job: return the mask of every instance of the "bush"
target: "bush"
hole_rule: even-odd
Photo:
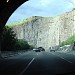
[[[12,29],[12,28],[7,27],[9,26],[5,26],[4,29],[2,36],[1,43],[1,50],[3,51],[7,51],[14,50],[16,41],[16,35]]]
[[[32,48],[34,46],[30,46],[27,41],[21,40],[23,39],[18,39],[17,40],[16,35],[13,30],[13,29],[7,26],[5,26],[4,29],[1,42],[1,50],[3,51],[7,51],[20,50],[27,50]]]
[[[66,40],[61,43],[60,46],[69,45],[74,43],[75,41],[75,35],[74,35],[70,37]]]
[[[15,49],[18,50],[25,50],[30,49],[30,46],[27,41],[21,40],[23,39],[20,39],[16,40],[16,42]]]

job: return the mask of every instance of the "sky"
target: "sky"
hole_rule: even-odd
[[[18,21],[28,18],[32,16],[45,16],[43,17],[47,16],[45,17],[49,16],[47,17],[55,16],[59,14],[60,14],[70,11],[74,8],[75,2],[75,0],[30,0],[24,3],[19,7],[15,10],[15,11],[10,17],[7,22],[8,23],[18,22]]]

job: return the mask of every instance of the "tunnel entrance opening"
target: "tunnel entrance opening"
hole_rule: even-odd
[[[46,26],[44,22],[43,21],[44,27],[45,28],[42,28],[42,25],[41,27],[37,25],[40,25],[38,24],[34,23],[34,26],[36,24],[36,27],[35,28],[38,28],[38,30],[36,29],[35,32],[36,36],[34,36],[36,41],[34,42],[34,44],[37,48],[37,44],[38,44],[38,47],[40,47],[39,43],[42,43],[40,42],[39,41],[40,41],[43,39],[40,37],[39,38],[39,39],[36,38],[41,34],[37,34],[39,33],[44,34],[45,37],[42,37],[45,38],[46,37],[47,38],[48,39],[43,41],[48,42],[46,43],[45,43],[42,41],[45,45],[44,46],[44,47],[48,45],[48,49],[49,47],[50,46],[53,47],[52,46],[57,46],[66,39],[68,39],[68,37],[72,36],[74,34],[74,30],[73,32],[74,28],[75,28],[73,23],[75,22],[73,22],[70,22],[69,24],[69,20],[70,18],[72,21],[73,21],[73,20],[74,19],[74,18],[74,10],[69,13],[73,13],[73,14],[70,15],[71,14],[67,13],[62,16],[60,16],[53,18],[49,18],[52,19],[48,21],[47,18],[43,19],[49,22],[49,24],[50,22],[53,27],[52,28],[49,26],[48,27],[48,23]],[[3,12],[6,11],[9,13],[8,14],[7,17],[9,15],[10,17],[10,15],[13,11],[15,9],[12,10],[8,12],[7,10],[7,8],[11,9],[8,7],[12,4],[9,2],[7,3],[10,4],[5,6],[7,6],[6,9],[3,10]],[[33,19],[36,19],[34,21],[37,20],[35,21],[39,21],[41,25],[42,18],[44,17],[40,17],[34,16]],[[15,6],[16,8],[20,5],[23,3],[25,2],[23,2],[19,4],[18,3],[20,2],[17,3],[18,5],[17,7]],[[55,28],[55,29],[51,31],[49,29],[51,28],[51,30],[54,26]],[[22,32],[26,30],[28,28],[24,29],[23,30]],[[52,38],[48,38],[51,36],[54,36]],[[54,45],[51,46],[51,45],[49,45],[50,43]],[[60,21],[61,23],[61,20],[63,24],[61,25]],[[27,35],[30,40],[29,36],[29,34]],[[22,34],[20,35],[26,35],[24,34],[26,33]],[[70,17],[67,15],[73,16]],[[33,25],[32,23],[32,27],[33,29]],[[48,31],[45,33],[43,32]],[[26,36],[22,37],[25,38],[25,37]],[[73,18],[72,20],[71,18],[72,18],[72,17]],[[4,18],[7,19],[9,18]],[[71,26],[69,25],[72,24]],[[40,27],[41,29],[39,30]],[[45,30],[41,30],[43,29],[44,29]],[[37,40],[39,40],[38,41],[37,43],[37,41]],[[53,41],[48,41],[51,40]],[[44,5],[43,3],[42,5]],[[33,20],[32,22],[33,24]],[[3,23],[5,23],[4,21]],[[24,25],[23,27],[25,27]],[[49,33],[50,31],[50,35]],[[57,22],[54,22],[55,21]],[[0,26],[3,27],[1,29],[4,27]]]
[[[28,35],[32,32],[29,32],[30,29],[32,29],[36,35],[35,37],[34,35],[35,40],[34,45],[37,47],[36,44],[37,42],[38,48],[36,51],[35,51],[36,47],[34,50],[35,52],[35,53],[33,52],[28,52],[25,54],[22,53],[20,51],[20,55],[22,54],[22,56],[18,56],[17,57],[15,56],[8,59],[10,60],[6,59],[6,60],[1,62],[0,64],[1,68],[0,66],[0,72],[2,75],[6,75],[3,73],[6,73],[8,75],[21,75],[25,74],[29,75],[33,74],[37,75],[36,74],[40,75],[40,71],[41,73],[41,75],[51,75],[60,74],[58,75],[64,74],[62,75],[67,74],[75,75],[75,55],[65,53],[61,52],[55,52],[54,48],[56,48],[59,46],[57,45],[61,43],[61,45],[60,50],[64,49],[66,50],[65,52],[69,49],[70,49],[74,46],[72,45],[73,46],[68,46],[69,42],[71,45],[75,40],[74,41],[75,36],[73,35],[74,33],[73,34],[74,30],[73,32],[74,26],[74,14],[72,14],[75,10],[71,11],[62,15],[52,18],[48,18],[47,20],[47,17],[43,19],[43,17],[39,17],[39,18],[36,16],[30,18],[32,18],[34,19],[28,22],[26,22],[26,27],[25,27],[23,23],[23,27],[14,27],[14,29],[19,30],[23,32],[28,31],[28,34],[17,33],[19,34],[18,38],[20,38],[24,39],[26,34],[26,38],[30,40],[31,38],[32,37]],[[8,19],[8,18],[15,9],[16,8],[23,3],[26,0],[13,0],[16,1],[12,3],[11,0],[7,0],[7,1],[9,4],[11,3],[11,5],[8,5],[7,7],[3,9],[4,10],[0,12],[2,13],[1,15],[2,19],[0,19],[0,25],[1,23],[0,28],[1,28],[0,30],[2,33],[3,29],[3,28]],[[46,42],[48,41],[49,42],[45,44],[44,47],[48,45],[49,48],[51,52],[40,52],[40,50],[37,50],[39,49],[43,49],[44,48],[38,46],[42,46],[41,41],[44,45],[44,42],[40,40],[42,40],[43,39],[44,39],[45,43]],[[16,6],[15,4],[14,8],[13,7],[8,7],[15,3],[16,2]],[[32,24],[31,28],[28,24],[29,24],[32,23]],[[21,41],[21,44],[24,44],[22,40],[18,40]],[[51,45],[49,45],[50,43],[53,44],[50,48],[49,46]],[[42,25],[41,23],[42,21],[44,26],[40,26]],[[51,24],[53,26],[48,25],[47,23]],[[0,32],[0,39],[2,34]],[[7,8],[9,8],[10,9],[8,12]],[[36,27],[36,30],[33,29]],[[37,37],[37,36],[39,36],[38,40]],[[64,39],[67,39],[65,42]],[[21,1],[22,3],[18,3]],[[7,12],[9,13],[5,13],[5,11]],[[39,34],[43,34],[42,36]],[[24,37],[20,37],[22,36],[24,35]],[[27,29],[24,29],[22,28],[26,28]],[[46,37],[47,39],[47,40],[45,39]],[[14,9],[12,9],[10,8],[13,8]],[[41,28],[40,30],[38,29]],[[42,37],[43,35],[43,38],[41,38]],[[51,38],[48,37],[53,37]],[[48,40],[53,40],[51,41]],[[42,5],[44,5],[43,3]],[[53,29],[54,27],[54,31]],[[1,38],[0,40],[1,42]],[[1,44],[0,46],[1,48]],[[39,23],[36,23],[37,22]],[[21,29],[23,30],[20,30]],[[68,38],[69,37],[71,38]],[[55,44],[55,47],[54,46]],[[65,47],[62,47],[63,46]]]

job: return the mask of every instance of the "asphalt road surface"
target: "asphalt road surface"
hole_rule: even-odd
[[[31,52],[22,53],[19,55],[11,57],[6,58],[2,60],[0,60],[0,75],[75,75],[75,55],[70,54],[66,53],[56,52],[37,52],[29,51]]]

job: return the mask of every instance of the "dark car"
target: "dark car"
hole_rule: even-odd
[[[42,47],[38,47],[38,48],[40,51],[44,51],[46,50]]]
[[[55,52],[55,50],[50,50],[50,52]]]

